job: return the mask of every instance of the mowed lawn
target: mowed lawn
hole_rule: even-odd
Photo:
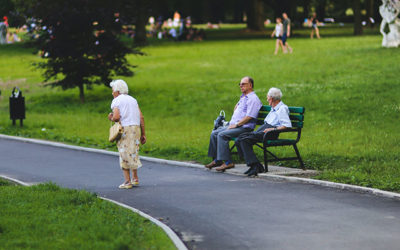
[[[205,163],[211,160],[206,156],[210,133],[214,120],[222,108],[230,117],[240,94],[238,83],[242,77],[247,75],[255,78],[255,90],[262,101],[266,104],[266,93],[270,87],[277,87],[283,90],[283,101],[290,106],[306,106],[305,123],[299,148],[307,168],[321,170],[321,174],[317,178],[390,190],[400,191],[400,135],[398,122],[400,117],[399,49],[385,49],[381,47],[381,36],[377,34],[358,37],[329,34],[326,38],[322,29],[323,40],[311,40],[305,35],[288,40],[294,50],[293,54],[273,56],[275,40],[260,36],[231,39],[211,39],[201,42],[155,42],[142,49],[146,56],[129,56],[129,61],[138,66],[133,77],[124,79],[128,82],[131,94],[136,98],[145,117],[148,141],[141,149],[142,155]],[[42,86],[40,73],[30,66],[32,62],[41,60],[31,50],[23,48],[19,45],[0,46],[0,80],[2,95],[0,103],[0,133],[47,139],[81,145],[115,150],[115,146],[107,142],[110,123],[106,118],[112,98],[110,88],[98,86],[86,91],[86,104],[79,104],[78,90],[63,91]],[[27,117],[22,128],[10,126],[8,110],[8,97],[14,85],[21,87],[27,103]],[[273,150],[285,155],[293,154],[293,149],[287,147]],[[299,167],[297,162],[281,162],[284,166]]]

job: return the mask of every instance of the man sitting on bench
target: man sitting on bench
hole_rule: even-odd
[[[264,166],[260,163],[255,154],[253,149],[253,145],[257,143],[262,141],[265,133],[274,130],[282,130],[286,128],[292,127],[291,121],[289,117],[289,110],[288,106],[284,104],[281,100],[282,94],[281,90],[277,88],[270,88],[267,95],[267,99],[271,109],[264,121],[264,124],[259,127],[256,131],[252,132],[243,133],[237,138],[236,143],[237,149],[240,156],[244,157],[246,163],[250,168],[243,174],[247,174],[249,176],[255,176],[259,173],[265,172]],[[273,140],[278,138],[279,133],[273,132],[269,132],[268,135],[268,139]]]
[[[229,142],[232,138],[236,137],[245,132],[251,132],[256,125],[257,117],[262,104],[258,97],[253,90],[254,86],[254,80],[250,77],[247,76],[242,78],[239,85],[242,94],[238,103],[236,104],[232,118],[227,127],[221,127],[211,132],[208,154],[208,156],[212,157],[213,161],[205,166],[207,169],[211,169],[215,167],[217,171],[221,172],[234,167],[229,148]]]

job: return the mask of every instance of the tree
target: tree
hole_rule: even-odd
[[[353,4],[354,22],[354,35],[361,35],[363,30],[362,31],[361,8],[361,1],[359,0],[353,0]]]
[[[143,45],[147,43],[146,30],[146,26],[149,15],[148,14],[148,1],[144,0],[136,0],[136,8],[134,8],[134,12],[136,17],[135,28],[135,36],[134,40],[137,45]]]
[[[10,0],[1,0],[0,3],[0,16],[1,22],[3,17],[3,16],[7,16],[13,9],[14,11],[14,5],[12,1]]]
[[[325,18],[326,8],[327,0],[318,0],[317,3],[316,9],[317,17],[321,20],[323,20]]]
[[[259,31],[264,29],[264,5],[263,0],[250,0],[248,1],[247,12],[247,28],[253,30],[257,30]]]
[[[121,25],[118,13],[118,6],[115,1],[99,0],[71,0],[67,1],[61,0],[17,0],[17,5],[30,16],[39,20],[40,33],[38,38],[33,43],[40,51],[45,61],[36,65],[44,70],[45,81],[56,80],[48,84],[55,86],[60,86],[64,89],[79,87],[80,102],[84,102],[84,85],[89,86],[93,84],[107,84],[111,81],[111,77],[116,75],[127,76],[134,75],[131,70],[133,66],[128,63],[125,56],[129,53],[141,54],[136,50],[128,47],[120,41]]]
[[[308,18],[311,16],[309,12],[309,11],[311,0],[303,0],[303,19]]]
[[[137,45],[143,45],[147,44],[146,30],[146,26],[149,15],[149,9],[152,4],[155,4],[154,0],[119,0],[121,8],[120,7],[120,12],[126,24],[135,24],[135,32],[134,43]]]

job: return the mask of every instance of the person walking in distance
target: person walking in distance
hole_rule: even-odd
[[[276,37],[276,43],[275,50],[274,54],[277,55],[280,47],[282,48],[282,52],[284,50],[282,41],[283,27],[282,20],[279,16],[277,19],[276,17],[276,23],[275,28],[272,34],[271,33],[271,37]]]
[[[312,29],[311,31],[310,38],[313,39],[314,37],[314,33],[315,33],[317,38],[320,39],[320,36],[318,26],[318,20],[315,12],[314,12],[312,17],[310,19]]]
[[[288,37],[290,37],[291,33],[291,21],[288,17],[287,13],[284,13],[282,14],[283,18],[283,29],[282,42],[284,46],[284,53],[287,53],[288,50],[291,54],[293,51],[293,50],[290,46],[287,41]]]

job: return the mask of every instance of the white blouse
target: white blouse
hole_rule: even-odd
[[[130,96],[125,94],[122,94],[115,98],[114,98],[111,104],[111,109],[114,110],[114,108],[118,108],[120,112],[120,121],[122,126],[140,125],[140,116],[139,107],[136,99]]]

